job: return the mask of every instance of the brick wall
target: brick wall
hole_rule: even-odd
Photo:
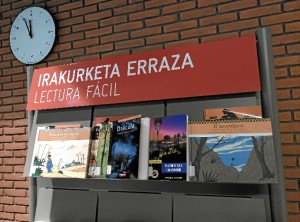
[[[282,147],[286,182],[289,222],[300,221],[300,190],[299,186],[300,170],[300,70],[300,1],[266,0],[243,0],[239,1],[225,0],[153,0],[149,1],[135,0],[90,0],[82,1],[62,0],[56,1],[28,0],[24,1],[12,0],[0,0],[0,153],[0,220],[7,221],[28,221],[28,180],[22,176],[27,146],[27,121],[25,107],[26,99],[26,68],[13,57],[9,45],[9,33],[11,25],[14,19],[21,10],[31,6],[41,6],[51,12],[57,24],[58,29],[56,43],[50,55],[35,68],[111,57],[191,44],[246,35],[254,33],[259,26],[271,26],[272,33],[275,73],[279,110]]]

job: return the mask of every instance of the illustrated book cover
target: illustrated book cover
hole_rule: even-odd
[[[109,149],[107,169],[107,179],[138,179],[139,153],[140,127],[141,117],[133,119],[121,122],[112,122],[111,138],[110,149]]]
[[[205,120],[222,119],[232,119],[251,118],[262,118],[262,111],[261,106],[257,105],[255,106],[250,106],[230,107],[226,107],[216,108],[204,109],[204,118]]]
[[[90,127],[85,127],[81,128],[38,128],[36,140],[33,152],[33,156],[29,176],[35,177],[70,178],[86,178],[87,174],[88,159],[90,143],[91,129]]]
[[[150,133],[149,156],[149,180],[187,180],[187,160],[188,162],[187,153],[187,133],[188,117],[186,114],[176,115],[168,116],[157,118],[150,118]]]
[[[212,182],[256,183],[276,183],[277,179],[273,141],[271,119],[236,119],[234,120],[196,121],[189,123],[190,156],[192,168],[190,176],[190,181]]]

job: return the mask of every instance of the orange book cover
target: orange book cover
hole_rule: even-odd
[[[261,106],[256,105],[258,106],[251,106],[231,107],[224,107],[216,108],[204,109],[204,118],[205,120],[218,119],[232,119],[251,118],[262,118],[262,111]]]

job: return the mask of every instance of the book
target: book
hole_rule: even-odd
[[[111,141],[108,158],[107,169],[107,179],[138,179],[139,153],[140,129],[141,117],[121,122],[112,122]]]
[[[212,108],[208,109],[204,109],[204,119],[206,120],[219,119],[232,119],[251,118],[262,118],[262,111],[261,106],[257,105],[258,106],[250,106],[232,107]]]
[[[240,119],[190,122],[189,127],[190,153],[192,170],[190,176],[190,181],[213,182],[253,183],[276,183],[277,179],[273,141],[271,119]]]
[[[140,134],[140,138],[139,145],[140,143],[139,152],[139,166],[138,179],[143,180],[148,180],[148,173],[149,175],[148,168],[149,152],[149,148],[150,124],[150,118],[148,117],[144,117],[142,118],[141,119]]]
[[[139,113],[135,115],[111,116],[105,116],[95,117],[93,121],[93,130],[92,143],[90,151],[89,165],[88,172],[88,177],[93,178],[103,179],[107,177],[107,170],[108,156],[110,148],[111,136],[111,130],[113,122],[122,122],[133,119],[142,117]]]
[[[42,127],[38,129],[34,148],[32,161],[30,167],[30,171],[29,176],[35,177],[70,178],[86,178],[87,174],[87,162],[89,154],[91,127],[75,128],[54,128]]]
[[[157,118],[150,118],[150,133],[149,156],[149,180],[186,180],[188,179],[187,175],[188,171],[187,166],[188,157],[187,148],[187,137],[188,117],[185,113],[180,115],[176,115],[168,116]]]

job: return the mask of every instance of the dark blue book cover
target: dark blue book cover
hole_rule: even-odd
[[[149,180],[187,180],[187,130],[188,118],[186,114],[179,115],[167,116],[159,118],[151,118],[150,123],[150,134],[149,157]]]
[[[140,127],[140,117],[135,119],[122,122],[113,122],[111,137],[111,144],[108,160],[107,179],[138,179],[138,169],[139,149]]]

